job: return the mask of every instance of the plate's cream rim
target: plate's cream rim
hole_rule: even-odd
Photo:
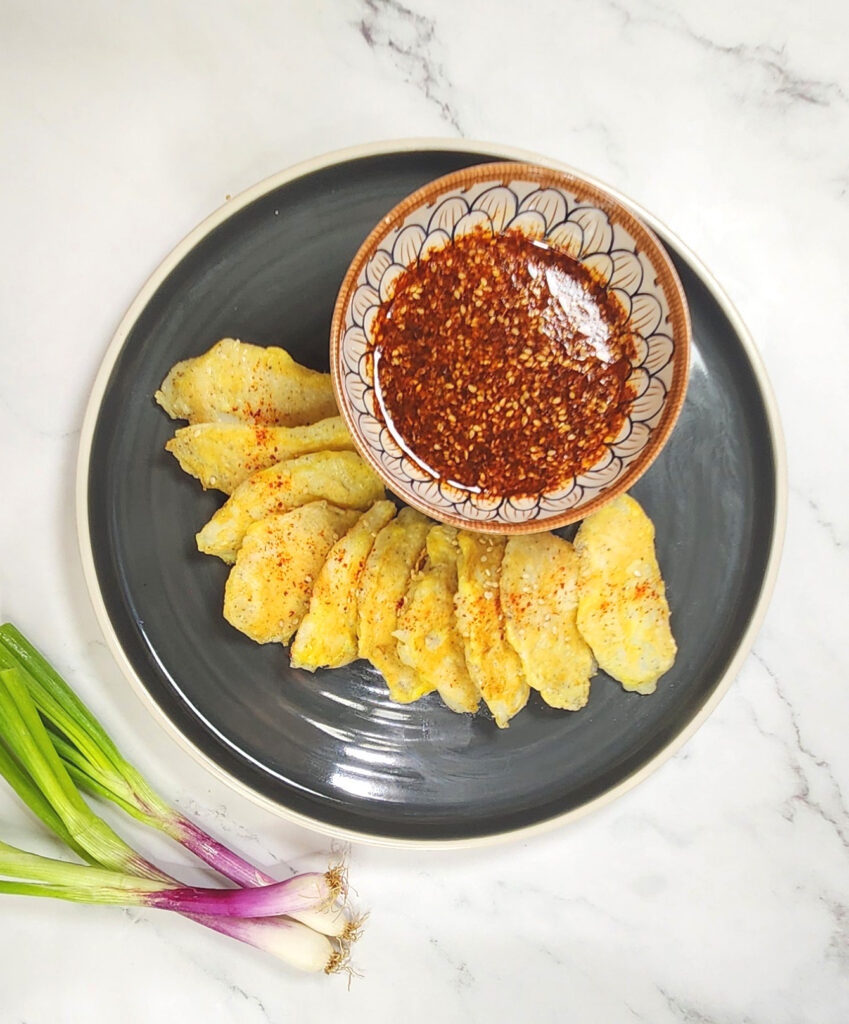
[[[606,805],[643,781],[683,746],[710,715],[729,688],[750,651],[765,616],[776,581],[785,534],[787,497],[786,454],[779,412],[763,362],[751,336],[735,307],[700,259],[672,231],[640,205],[607,184],[562,162],[522,149],[462,139],[412,138],[374,142],[337,150],[297,164],[271,176],[229,200],[190,232],[156,268],[130,305],[108,347],[93,384],[82,425],[76,475],[76,508],[78,540],[85,579],[94,610],[108,647],[131,686],[154,717],[177,742],[217,778],[258,805],[294,823],[335,838],[387,847],[427,849],[451,849],[484,846],[545,832]],[[131,329],[160,284],[191,249],[229,217],[263,195],[289,181],[338,163],[359,158],[419,150],[443,150],[469,152],[515,161],[535,163],[577,174],[607,190],[648,224],[664,240],[669,240],[691,265],[728,317],[744,346],[764,400],[776,464],[776,496],[773,540],[756,607],[728,668],[706,702],[686,727],[644,766],[611,789],[579,807],[535,824],[485,836],[453,840],[395,839],[332,826],[293,811],[260,794],[230,774],[186,738],[153,699],[125,655],[111,622],[97,579],[88,521],[88,476],[93,433],[109,376]]]

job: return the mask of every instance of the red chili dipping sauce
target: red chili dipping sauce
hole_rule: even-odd
[[[392,298],[381,306],[373,324],[371,352],[378,412],[403,450],[433,477],[470,492],[517,497],[557,489],[596,463],[621,429],[634,396],[628,379],[636,350],[625,309],[615,295],[585,267],[565,253],[514,230],[500,235],[476,230],[425,256],[399,275]]]

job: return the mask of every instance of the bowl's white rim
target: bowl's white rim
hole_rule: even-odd
[[[461,139],[410,138],[375,142],[332,151],[278,172],[229,200],[192,230],[154,270],[125,313],[108,347],[94,381],[82,424],[76,474],[76,510],[78,539],[85,580],[95,613],[108,647],[130,685],[152,715],[177,743],[222,782],[265,809],[303,827],[335,838],[386,847],[425,849],[451,849],[484,846],[548,831],[606,805],[646,779],[685,744],[719,704],[748,656],[766,613],[777,577],[786,526],[787,492],[786,453],[778,408],[762,359],[744,322],[723,289],[692,250],[652,214],[611,186],[568,165],[527,150],[491,143]],[[772,545],[754,612],[727,669],[707,701],[689,723],[648,762],[620,783],[579,807],[534,824],[478,837],[455,839],[408,839],[388,837],[333,826],[296,812],[259,793],[222,768],[180,731],[149,693],[124,652],[113,627],[97,579],[88,520],[88,484],[90,457],[95,425],[109,377],[131,329],[161,283],[187,253],[220,224],[253,201],[285,183],[334,164],[365,157],[417,150],[463,151],[515,161],[535,163],[578,174],[613,194],[656,232],[662,240],[669,240],[700,277],[732,324],[745,349],[764,402],[775,460],[776,495]]]

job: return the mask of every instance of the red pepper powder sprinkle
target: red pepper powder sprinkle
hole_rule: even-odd
[[[621,429],[634,396],[628,379],[636,350],[625,309],[615,295],[591,271],[565,253],[512,230],[500,235],[477,229],[420,259],[399,275],[392,298],[382,305],[375,319],[371,352],[379,410],[399,444],[435,478],[474,492],[513,497],[557,489],[596,463]]]

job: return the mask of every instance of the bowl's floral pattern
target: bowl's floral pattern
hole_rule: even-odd
[[[556,518],[561,522],[580,518],[582,508],[594,503],[641,459],[664,416],[675,370],[676,353],[689,339],[676,337],[670,321],[669,275],[659,273],[649,254],[624,224],[596,205],[561,187],[541,187],[536,180],[496,180],[450,189],[435,203],[418,205],[373,244],[348,294],[341,323],[336,372],[344,411],[368,452],[391,480],[390,488],[438,519],[459,520],[491,529],[498,523],[544,525],[544,521]],[[432,478],[400,449],[381,419],[376,403],[369,351],[373,324],[380,304],[392,297],[396,280],[406,267],[434,248],[447,245],[462,234],[482,226],[498,233],[512,228],[561,248],[596,272],[616,294],[628,313],[639,350],[630,375],[637,394],[622,430],[597,464],[562,489],[521,498],[475,495]]]

